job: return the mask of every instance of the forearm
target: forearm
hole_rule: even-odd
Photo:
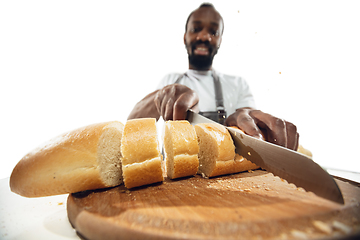
[[[159,91],[157,90],[153,92],[144,97],[142,100],[137,103],[131,112],[128,117],[128,120],[138,118],[155,118],[158,120],[160,116],[157,109],[154,101],[156,94]]]

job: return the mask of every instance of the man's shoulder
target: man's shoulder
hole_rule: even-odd
[[[227,81],[244,81],[246,80],[242,77],[238,75],[225,74],[225,73],[220,72],[216,71],[216,73],[219,77],[219,78],[224,80]]]
[[[181,73],[169,73],[165,75],[160,82],[157,87],[157,89],[159,89],[167,85],[169,85],[175,83],[178,78],[183,74]]]
[[[169,73],[164,76],[164,78],[172,78],[177,77],[183,74],[184,73],[173,72],[171,73]]]
[[[169,82],[173,83],[182,75],[184,74],[182,73],[178,73],[172,72],[174,73],[169,73],[164,76],[162,82],[166,82],[169,83]]]

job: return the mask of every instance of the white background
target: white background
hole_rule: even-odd
[[[185,22],[189,13],[200,5],[202,1],[27,1],[3,1],[0,5],[0,102],[1,106],[0,131],[0,179],[10,176],[13,167],[28,152],[42,143],[64,132],[90,124],[104,121],[119,120],[124,123],[135,103],[153,90],[164,75],[171,72],[183,72],[187,70],[187,56],[183,41]],[[359,1],[222,1],[212,1],[225,20],[225,30],[221,47],[214,61],[214,68],[225,73],[245,77],[251,86],[259,109],[297,124],[301,144],[312,151],[315,160],[322,166],[360,172],[358,110],[359,102],[360,62]]]

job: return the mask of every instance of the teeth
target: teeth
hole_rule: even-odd
[[[195,54],[202,55],[208,55],[209,53],[209,49],[206,47],[197,47],[194,52]]]

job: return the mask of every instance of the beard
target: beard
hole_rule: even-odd
[[[198,41],[191,45],[191,52],[188,51],[188,58],[190,65],[194,66],[196,69],[201,70],[207,70],[211,68],[213,61],[214,56],[217,54],[217,48],[214,48],[207,42]],[[201,55],[198,55],[194,54],[194,50],[196,49],[196,45],[200,44],[199,43],[205,44],[206,46],[209,50],[209,55],[205,56]]]

